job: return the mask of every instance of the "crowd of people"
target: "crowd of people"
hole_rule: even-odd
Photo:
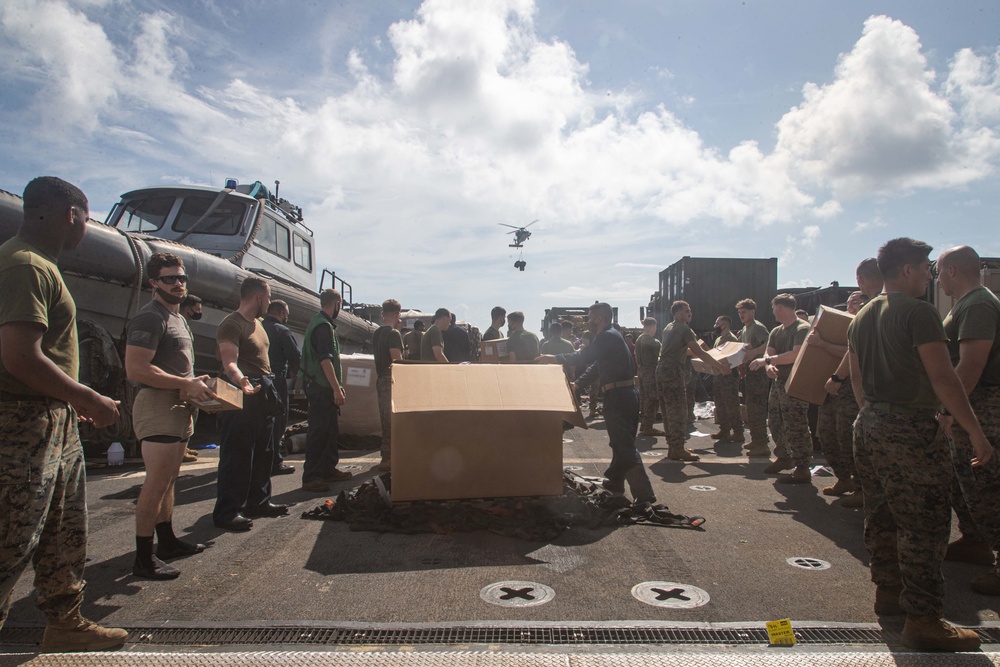
[[[942,253],[936,263],[937,280],[956,304],[944,320],[923,297],[932,277],[931,246],[906,237],[891,240],[857,267],[858,288],[845,306],[853,317],[846,342],[825,340],[798,311],[794,295],[778,294],[769,303],[777,325],[769,331],[757,318],[757,304],[749,297],[734,304],[740,327],[729,314],[717,314],[713,346],[700,342],[690,326],[693,308],[686,301],[673,302],[666,325],[647,317],[635,342],[621,332],[609,303],[594,303],[578,340],[573,322],[552,322],[543,341],[524,327],[524,313],[494,307],[483,341],[506,338],[510,363],[560,363],[577,394],[587,391],[593,418],[601,395],[611,455],[603,487],[616,495],[629,490],[635,505],[656,503],[656,495],[636,447],[636,435],[665,437],[669,459],[688,464],[700,458],[684,445],[690,431],[695,358],[713,370],[719,441],[744,444],[748,460],[774,456],[764,469],[782,484],[810,484],[814,451],[805,402],[786,392],[786,381],[804,345],[819,346],[842,361],[828,381],[817,429],[822,451],[837,480],[822,492],[865,509],[864,539],[876,588],[874,609],[879,615],[906,614],[903,641],[914,649],[969,650],[979,646],[977,633],[944,622],[942,561],[947,557],[993,564],[1000,545],[1000,469],[991,444],[1000,436],[1000,300],[980,283],[980,258],[972,248],[958,247]],[[5,517],[0,558],[0,628],[5,621],[15,583],[30,562],[34,566],[38,605],[48,619],[42,651],[102,650],[123,644],[128,633],[93,623],[80,614],[87,535],[84,463],[77,422],[104,427],[119,419],[119,403],[81,384],[74,302],[55,263],[61,253],[81,244],[89,211],[86,197],[77,187],[51,176],[29,182],[24,193],[24,220],[18,234],[0,247],[0,384],[0,515]],[[271,502],[271,477],[296,471],[284,461],[280,445],[288,417],[288,377],[301,378],[308,401],[308,422],[301,490],[321,494],[352,476],[338,467],[338,414],[347,400],[336,327],[343,299],[337,290],[324,290],[300,346],[287,327],[288,305],[271,297],[267,281],[252,276],[241,283],[239,306],[222,321],[215,333],[222,377],[243,393],[243,409],[220,412],[220,454],[213,522],[229,531],[251,531],[255,519],[287,515],[289,506]],[[181,573],[170,561],[200,553],[206,546],[181,540],[173,531],[174,486],[194,428],[198,403],[216,399],[209,376],[195,376],[193,336],[188,322],[201,317],[201,302],[187,293],[188,275],[178,255],[154,254],[144,267],[153,299],[128,321],[124,356],[127,378],[140,387],[132,407],[132,423],[147,472],[136,506],[134,576],[170,580]],[[391,471],[391,369],[403,359],[442,363],[469,362],[478,356],[479,330],[459,326],[448,308],[437,309],[429,326],[418,320],[411,331],[401,332],[401,303],[391,298],[382,303],[382,322],[372,339],[382,433],[379,471]],[[745,361],[734,369],[708,352],[729,342],[742,345]],[[972,582],[979,593],[1000,596],[1000,573],[995,569]],[[958,514],[962,538],[949,546],[952,507]]]

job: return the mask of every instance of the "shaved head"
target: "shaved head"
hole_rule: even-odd
[[[960,246],[944,251],[941,255],[937,264],[939,270],[953,267],[958,275],[967,280],[974,280],[978,281],[981,264],[980,258],[977,252],[969,246]]]

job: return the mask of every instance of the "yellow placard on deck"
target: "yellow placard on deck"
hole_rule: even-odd
[[[779,620],[766,622],[770,645],[780,645],[791,646],[796,644],[796,640],[790,619],[789,618]]]

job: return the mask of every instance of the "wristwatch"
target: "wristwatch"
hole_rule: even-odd
[[[839,383],[843,383],[844,379],[840,378],[835,372],[834,374],[832,374],[830,379],[834,382]]]
[[[769,356],[764,356],[764,358],[763,358],[766,365],[771,365],[772,363],[772,358]]]

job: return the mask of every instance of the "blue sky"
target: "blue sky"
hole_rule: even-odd
[[[509,0],[397,2],[170,2],[107,0],[6,0],[0,7],[0,128],[4,136],[0,188],[18,192],[36,174],[57,174],[82,186],[101,215],[128,189],[163,183],[221,184],[225,177],[281,183],[281,194],[301,206],[317,238],[318,262],[353,283],[356,299],[375,303],[391,296],[424,311],[446,306],[484,329],[493,304],[524,311],[532,328],[547,308],[610,301],[630,326],[657,287],[657,272],[684,256],[779,257],[779,285],[850,283],[856,264],[887,239],[908,234],[942,249],[970,243],[985,256],[999,256],[997,169],[1000,158],[1000,7],[994,2],[757,2]],[[501,223],[522,224],[539,218],[524,249],[527,271],[517,272]]]

